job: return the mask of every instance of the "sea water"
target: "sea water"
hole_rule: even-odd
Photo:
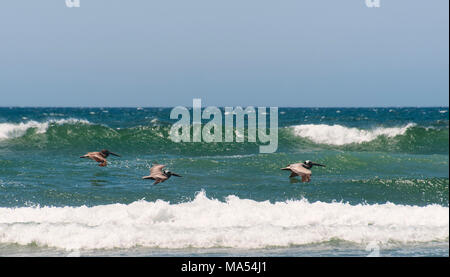
[[[258,142],[176,143],[170,140],[169,131],[175,121],[170,119],[171,108],[0,108],[0,256],[368,256],[449,256],[449,115],[447,107],[421,108],[279,108],[278,150],[274,153],[260,154]],[[298,178],[289,179],[289,172],[279,170],[289,164],[307,160],[322,163],[327,167],[313,167],[311,182],[302,184]],[[182,175],[154,186],[150,180],[142,180],[152,163],[164,164],[172,171]],[[108,167],[99,167],[94,161],[78,158],[88,152],[106,149],[121,155],[108,157]]]

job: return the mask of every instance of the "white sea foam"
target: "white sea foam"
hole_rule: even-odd
[[[449,233],[449,208],[437,205],[431,205],[423,207],[389,204],[363,205],[352,205],[345,203],[308,202],[304,200],[270,203],[269,201],[261,202],[230,196],[224,202],[206,197],[205,192],[200,192],[193,201],[177,204],[172,204],[159,200],[152,203],[142,200],[127,204],[115,204],[90,207],[36,207],[0,208],[0,243],[15,243],[23,245],[34,243],[40,246],[56,247],[69,250],[84,249],[97,249],[128,248],[137,246],[167,248],[185,248],[189,247],[202,248],[218,247],[249,248],[281,247],[324,242],[337,239],[364,244],[375,241],[386,244],[393,242],[408,243],[439,241],[448,241]]]
[[[50,120],[44,122],[30,121],[18,123],[0,123],[0,140],[7,139],[16,138],[25,135],[28,129],[35,129],[35,133],[45,133],[50,125],[53,124],[61,125],[66,124],[75,124],[79,123],[86,124],[90,124],[90,122],[86,120],[71,118],[68,119]]]
[[[380,136],[394,137],[405,133],[407,129],[417,125],[413,123],[410,123],[401,127],[389,127],[391,128],[380,127],[368,130],[347,127],[340,125],[312,124],[297,125],[292,127],[295,135],[309,139],[316,143],[335,145],[343,145],[347,144],[368,142],[373,140]]]

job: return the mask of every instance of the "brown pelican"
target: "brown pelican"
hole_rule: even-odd
[[[102,167],[107,166],[107,162],[106,158],[110,155],[112,155],[120,157],[120,155],[116,154],[105,149],[98,152],[90,152],[85,155],[80,157],[81,158],[88,158],[93,160],[99,163],[99,167],[100,165]]]
[[[283,170],[290,170],[291,172],[290,178],[297,176],[301,176],[302,180],[302,182],[309,182],[311,178],[311,174],[312,174],[310,169],[314,166],[320,166],[325,167],[325,165],[320,164],[312,162],[308,160],[303,163],[297,163],[291,164],[284,168],[280,168]]]
[[[167,170],[163,170],[163,167],[164,169],[165,165],[156,164],[155,162],[150,169],[150,174],[151,175],[142,177],[142,179],[150,179],[155,180],[154,185],[165,181],[171,177],[172,176],[183,177],[175,173],[171,172]]]

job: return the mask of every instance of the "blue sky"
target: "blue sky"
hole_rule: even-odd
[[[367,8],[364,0],[337,1],[333,0],[306,1],[292,0],[176,0],[160,1],[80,0],[81,8],[67,8],[64,0],[26,1],[2,1],[0,12],[0,106],[192,106],[192,98],[201,98],[203,105],[238,106],[354,107],[359,106],[448,106],[449,42],[449,0],[380,0],[381,8]]]

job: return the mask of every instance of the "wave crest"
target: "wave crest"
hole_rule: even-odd
[[[86,120],[71,118],[68,119],[50,120],[43,122],[39,122],[31,120],[32,121],[17,123],[0,123],[0,140],[5,139],[17,138],[24,136],[29,129],[35,129],[37,134],[41,134],[46,132],[50,125],[54,124],[58,125],[71,124],[79,124],[77,123],[86,124],[90,124],[90,122]]]
[[[413,242],[428,242],[438,240],[448,240],[449,228],[449,208],[438,205],[430,205],[423,207],[391,204],[353,205],[342,203],[308,202],[306,199],[272,203],[268,201],[260,202],[228,195],[225,202],[206,197],[206,193],[202,191],[191,201],[175,204],[159,200],[152,202],[142,200],[127,204],[114,204],[89,207],[36,207],[0,208],[0,243],[16,243],[24,245],[35,243],[41,246],[57,247],[69,250],[78,249],[96,249],[129,248],[137,246],[165,248],[184,248],[191,247],[200,248],[221,247],[244,248],[286,247],[296,245],[327,242],[335,239],[365,244],[374,241],[388,244],[392,242],[408,243]]]
[[[340,125],[312,124],[298,125],[292,127],[295,135],[308,139],[316,143],[321,144],[337,145],[338,146],[356,143],[358,144],[372,141],[380,136],[393,137],[404,134],[408,128],[416,126],[416,123],[410,123],[401,127],[392,127],[388,128],[380,127],[370,130],[366,130],[355,128],[347,127]]]

